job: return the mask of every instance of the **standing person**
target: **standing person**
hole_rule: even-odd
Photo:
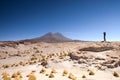
[[[104,37],[104,42],[106,42],[106,32],[103,32],[103,37],[104,35],[103,39]]]

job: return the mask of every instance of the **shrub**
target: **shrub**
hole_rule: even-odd
[[[24,63],[21,61],[20,60],[19,65],[22,65]]]
[[[86,76],[84,75],[82,75],[82,78],[86,78]]]
[[[3,77],[2,76],[3,80],[11,80],[11,78],[10,78],[8,73],[4,72],[6,73],[2,73]]]
[[[46,67],[48,64],[48,62],[46,61],[42,61],[41,64],[42,66]]]
[[[41,73],[45,73],[46,72],[45,68],[42,68],[40,72]]]
[[[32,70],[31,73],[35,73],[36,71],[37,70]]]
[[[119,74],[118,73],[114,71],[113,76],[118,77],[119,77]]]
[[[1,74],[4,76],[6,76],[4,75],[9,76],[9,74],[5,72]]]
[[[27,64],[23,63],[22,66],[25,66]]]
[[[28,77],[29,77],[28,80],[37,80],[36,76],[33,74],[29,74]]]
[[[11,78],[7,76],[5,76],[4,75],[3,80],[11,80]]]
[[[36,50],[35,53],[40,53],[40,51],[38,50]]]
[[[58,72],[54,69],[52,69],[51,73],[56,73]]]
[[[95,75],[95,73],[94,72],[90,70],[89,75]]]
[[[17,75],[21,75],[21,72],[19,71],[16,72]]]
[[[71,80],[76,80],[76,77],[71,73],[70,72],[68,78],[73,79]]]
[[[21,78],[19,76],[14,79],[15,80],[21,80]]]
[[[28,64],[28,62],[24,63],[27,64]]]
[[[13,73],[11,77],[15,79],[13,80],[21,80],[22,76],[20,71],[16,71],[18,72]]]
[[[26,63],[24,63],[21,61],[20,60],[19,65],[24,66],[25,66]]]
[[[23,78],[22,75],[19,75],[19,78]]]
[[[13,73],[11,77],[13,78],[17,77],[17,73]]]
[[[68,71],[66,70],[63,71],[63,76],[67,75],[68,73]]]
[[[38,62],[34,61],[33,61],[34,64]]]
[[[50,73],[49,78],[54,78],[54,74],[52,73]]]
[[[6,65],[1,66],[4,68],[9,68],[9,65],[6,64]]]
[[[29,64],[32,65],[33,63],[34,62],[30,61]]]
[[[18,67],[20,65],[16,64],[15,63],[15,67]]]
[[[46,74],[46,76],[49,76],[49,74]]]
[[[15,65],[16,64],[12,64],[11,67],[14,67]]]

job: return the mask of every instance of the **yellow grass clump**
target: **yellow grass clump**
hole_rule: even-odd
[[[19,65],[20,64],[15,64],[15,67],[18,67]]]
[[[114,71],[113,76],[118,77],[119,77],[119,74],[118,73]]]
[[[17,73],[13,73],[11,77],[14,78],[18,76]]]
[[[9,74],[5,72],[6,73],[2,73],[2,76],[3,80],[11,80],[11,77],[10,79]]]
[[[82,75],[82,78],[86,78],[86,76],[84,75]]]
[[[22,80],[20,76],[18,76],[13,79],[15,80]]]
[[[54,69],[52,69],[51,73],[56,73],[58,72]]]
[[[66,70],[63,71],[63,76],[66,76],[68,73],[68,71]]]
[[[21,80],[22,76],[20,71],[16,71],[18,72],[13,73],[11,77],[14,78],[16,79],[14,80]]]
[[[52,73],[50,73],[49,78],[54,78],[54,74]]]
[[[49,76],[49,74],[46,74],[46,76]]]
[[[89,75],[95,75],[95,73],[91,70],[90,69]]]
[[[21,75],[21,72],[19,71],[16,72],[17,75]]]
[[[44,73],[46,72],[45,68],[42,68],[40,72],[41,73],[45,74]]]
[[[36,76],[34,74],[30,74],[26,76],[29,77],[28,80],[37,80]]]
[[[11,78],[7,76],[5,76],[4,75],[3,80],[11,80]]]
[[[14,67],[15,65],[16,64],[12,64],[11,67]]]
[[[36,71],[37,70],[32,70],[31,73],[35,73]]]
[[[20,60],[19,65],[23,65],[23,62],[21,61]]]
[[[11,76],[7,73],[5,72],[1,74],[3,75],[1,76]]]
[[[2,65],[2,69],[3,68],[6,69],[4,68],[9,68],[9,65],[5,64],[7,65]]]
[[[68,78],[72,79],[73,80],[77,80],[75,76],[71,73],[70,72]]]

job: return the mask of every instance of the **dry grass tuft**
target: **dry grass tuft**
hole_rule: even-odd
[[[119,74],[118,73],[114,71],[113,76],[118,77],[119,77]]]
[[[16,72],[17,75],[21,75],[21,72],[19,71]]]
[[[13,73],[11,77],[14,78],[18,76],[17,73]]]
[[[58,72],[54,69],[52,69],[51,73],[56,73]]]
[[[54,74],[52,73],[50,73],[49,78],[54,78]]]
[[[45,74],[44,73],[46,72],[45,68],[42,68],[40,72],[41,73]]]
[[[14,78],[14,80],[22,80],[20,76],[16,76],[18,77]]]
[[[89,75],[95,75],[95,73],[91,70],[90,69]]]
[[[32,70],[31,73],[35,73],[36,71],[37,70]]]
[[[34,74],[30,74],[26,76],[29,77],[28,80],[37,80],[36,76]]]
[[[2,79],[5,80],[11,80],[10,76],[9,78],[10,75],[9,74],[5,72],[6,73],[2,73]]]
[[[49,76],[49,74],[46,74],[46,76]]]
[[[66,70],[63,71],[63,76],[66,76],[68,73],[68,71]]]
[[[86,76],[84,75],[82,75],[82,78],[86,78]]]
[[[77,80],[77,78],[71,73],[70,72],[68,78],[72,79],[73,80]]]

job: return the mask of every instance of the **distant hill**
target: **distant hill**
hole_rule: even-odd
[[[56,32],[58,33],[54,33],[50,32],[40,37],[34,38],[30,40],[37,41],[51,42],[66,42],[73,41],[73,40],[64,36],[60,33]]]
[[[40,37],[29,39],[22,40],[16,41],[1,41],[0,44],[1,45],[3,46],[3,43],[11,45],[13,44],[18,45],[19,43],[26,44],[40,42],[47,42],[51,43],[58,42],[82,42],[80,41],[84,42],[81,40],[73,40],[69,38],[66,37],[60,33],[59,32],[55,33],[50,32]]]
[[[64,42],[81,42],[81,40],[73,40],[64,36],[60,33],[56,32],[58,33],[54,33],[50,32],[40,37],[35,38],[31,39],[28,39],[16,41],[0,41],[0,46],[4,47],[5,46],[15,47],[20,44],[26,44],[27,45],[28,44],[40,42],[47,42],[51,43]],[[82,42],[83,42],[83,41],[82,40]]]

